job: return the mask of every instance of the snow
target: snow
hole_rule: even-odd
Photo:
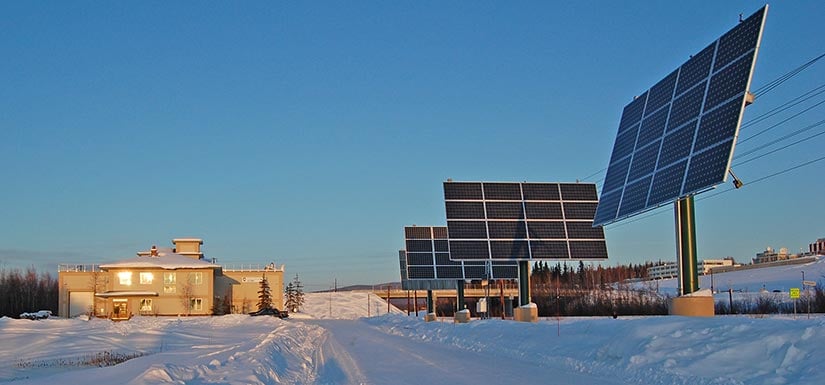
[[[667,317],[580,317],[542,320],[536,324],[490,319],[457,324],[448,319],[425,323],[423,311],[417,318],[390,306],[373,293],[306,293],[305,308],[286,319],[232,315],[217,317],[137,317],[125,322],[81,318],[69,319],[51,318],[39,321],[0,318],[0,384],[103,383],[148,384],[329,384],[512,383],[535,384],[772,384],[825,383],[825,371],[820,370],[820,348],[825,342],[825,319],[822,315],[791,317],[716,316],[711,318]],[[83,366],[76,363],[103,351],[136,357],[111,367]]]
[[[174,253],[164,251],[160,249],[158,256],[139,256],[111,263],[101,264],[100,267],[104,269],[123,268],[151,268],[174,269],[180,269],[219,268],[220,266],[213,263]]]

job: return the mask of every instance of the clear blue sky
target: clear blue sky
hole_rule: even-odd
[[[0,267],[34,266],[55,271],[58,263],[95,263],[126,258],[153,245],[168,246],[174,237],[203,237],[205,254],[225,262],[286,263],[288,277],[299,274],[310,289],[326,289],[337,278],[339,285],[398,281],[397,251],[403,247],[403,225],[446,225],[441,182],[445,180],[566,181],[603,179],[623,106],[737,23],[739,13],[750,15],[764,4],[752,1],[654,2],[416,2],[155,2],[3,2],[0,6],[0,249]],[[768,245],[797,251],[825,233],[825,162],[819,162],[746,187],[697,202],[699,258],[732,256],[744,262]],[[825,51],[825,5],[820,1],[784,1],[771,4],[752,89],[757,89]],[[610,264],[674,258],[673,210],[669,205],[650,218],[606,227]],[[825,135],[733,169],[745,183],[822,156]],[[818,63],[746,109],[745,122],[813,88],[825,81],[825,63]],[[825,108],[819,107],[736,148],[738,154],[825,118]],[[788,116],[784,115],[741,131],[744,138]]]

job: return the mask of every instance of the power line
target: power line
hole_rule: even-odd
[[[761,115],[754,118],[747,122],[742,124],[741,128],[743,129],[758,123],[778,114],[779,113],[791,108],[825,92],[825,84],[823,84],[807,92]],[[814,93],[813,96],[809,94]]]
[[[738,140],[738,145],[748,141],[769,131],[807,112],[825,103],[825,99],[819,102],[791,116],[773,125],[746,138]]]
[[[745,157],[757,151],[767,147],[811,129],[825,124],[825,119],[801,129],[770,142],[767,143],[741,154],[737,158]],[[768,155],[814,138],[819,136],[825,134],[825,130],[821,132],[792,143],[746,160],[738,162],[735,166],[739,166]]]
[[[825,53],[824,53],[811,60],[805,63],[793,70],[768,83],[755,91],[754,92],[755,99],[771,91],[779,86],[779,85],[792,78],[824,57],[825,57]]]

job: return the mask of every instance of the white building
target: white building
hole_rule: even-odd
[[[678,276],[678,265],[674,262],[668,262],[661,265],[654,266],[647,268],[648,277],[651,279],[657,279],[674,278]],[[699,274],[704,275],[710,273],[712,269],[724,266],[733,266],[733,259],[706,259],[698,262],[698,268]]]

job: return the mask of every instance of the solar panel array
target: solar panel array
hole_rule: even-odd
[[[585,183],[449,182],[444,182],[444,189],[447,221],[449,257],[454,260],[512,260],[607,259],[607,250],[602,227],[593,227],[593,219],[598,202],[595,184]]]
[[[485,261],[459,261],[451,260],[448,248],[447,227],[414,226],[405,228],[406,253],[401,265],[406,265],[406,271],[402,273],[402,279],[415,280],[465,280],[494,279],[518,279],[518,266],[516,262],[510,261],[494,261],[489,272]]]
[[[708,189],[726,180],[738,134],[767,10],[767,5],[708,46],[626,106],[623,111],[594,222],[598,226],[610,223]]]

